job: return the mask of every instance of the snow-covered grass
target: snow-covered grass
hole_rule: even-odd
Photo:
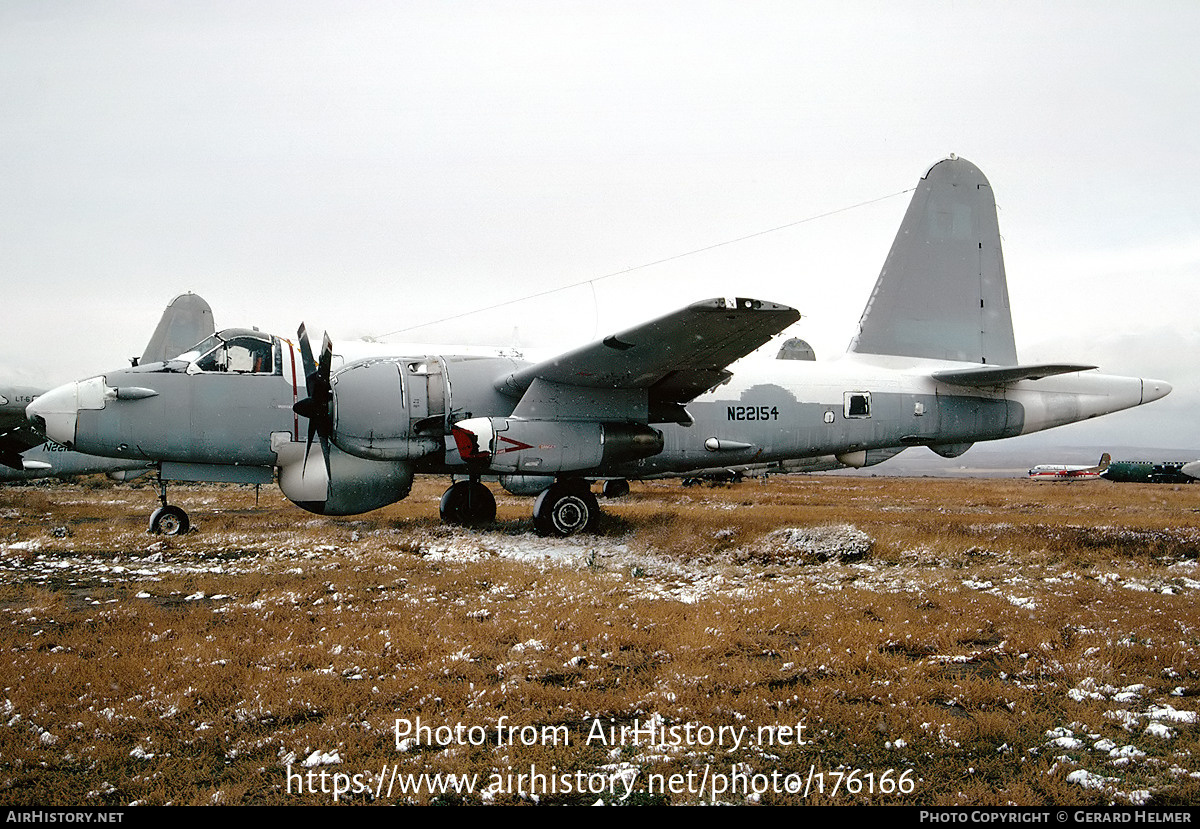
[[[363,784],[338,802],[743,803],[1101,804],[1194,803],[1200,796],[1200,657],[1199,487],[809,477],[700,489],[648,482],[605,508],[598,534],[556,541],[532,534],[528,501],[498,493],[500,522],[484,532],[445,528],[435,518],[443,481],[420,479],[409,501],[358,518],[326,519],[304,514],[270,491],[214,486],[174,489],[171,498],[190,510],[197,531],[173,540],[146,535],[144,518],[155,502],[152,489],[91,484],[9,488],[0,499],[0,802],[49,804],[208,803],[331,803],[334,775]],[[481,775],[471,792],[398,794],[395,777],[417,772]],[[567,791],[563,774],[610,783],[606,793]],[[653,789],[652,774],[677,785]]]

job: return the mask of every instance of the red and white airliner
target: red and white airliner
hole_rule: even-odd
[[[1029,478],[1036,480],[1078,480],[1099,479],[1101,474],[1108,468],[1111,460],[1109,453],[1103,453],[1098,464],[1093,466],[1044,464],[1035,466],[1029,470]]]

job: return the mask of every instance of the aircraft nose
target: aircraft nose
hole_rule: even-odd
[[[1149,379],[1142,379],[1142,404],[1160,399],[1168,394],[1172,391],[1172,386],[1164,381]]]
[[[27,418],[38,426],[49,439],[69,448],[75,444],[78,413],[81,408],[102,408],[104,399],[104,382],[102,376],[88,380],[62,385],[36,398],[26,409]]]

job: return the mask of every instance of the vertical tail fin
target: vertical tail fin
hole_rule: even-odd
[[[167,306],[139,361],[142,365],[172,359],[213,334],[215,329],[213,314],[209,305],[203,298],[189,292],[174,298]]]
[[[949,360],[1012,366],[1017,360],[995,203],[990,184],[979,169],[966,160],[952,156],[932,166],[917,187],[861,319],[858,333],[849,347],[851,352]]]

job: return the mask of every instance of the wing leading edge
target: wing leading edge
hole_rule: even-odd
[[[502,393],[522,397],[513,416],[520,417],[594,418],[596,405],[613,409],[605,415],[647,422],[685,422],[689,419],[682,405],[731,376],[726,366],[754,351],[801,317],[798,311],[785,305],[745,298],[728,299],[718,298],[700,302],[505,376],[496,385]]]

